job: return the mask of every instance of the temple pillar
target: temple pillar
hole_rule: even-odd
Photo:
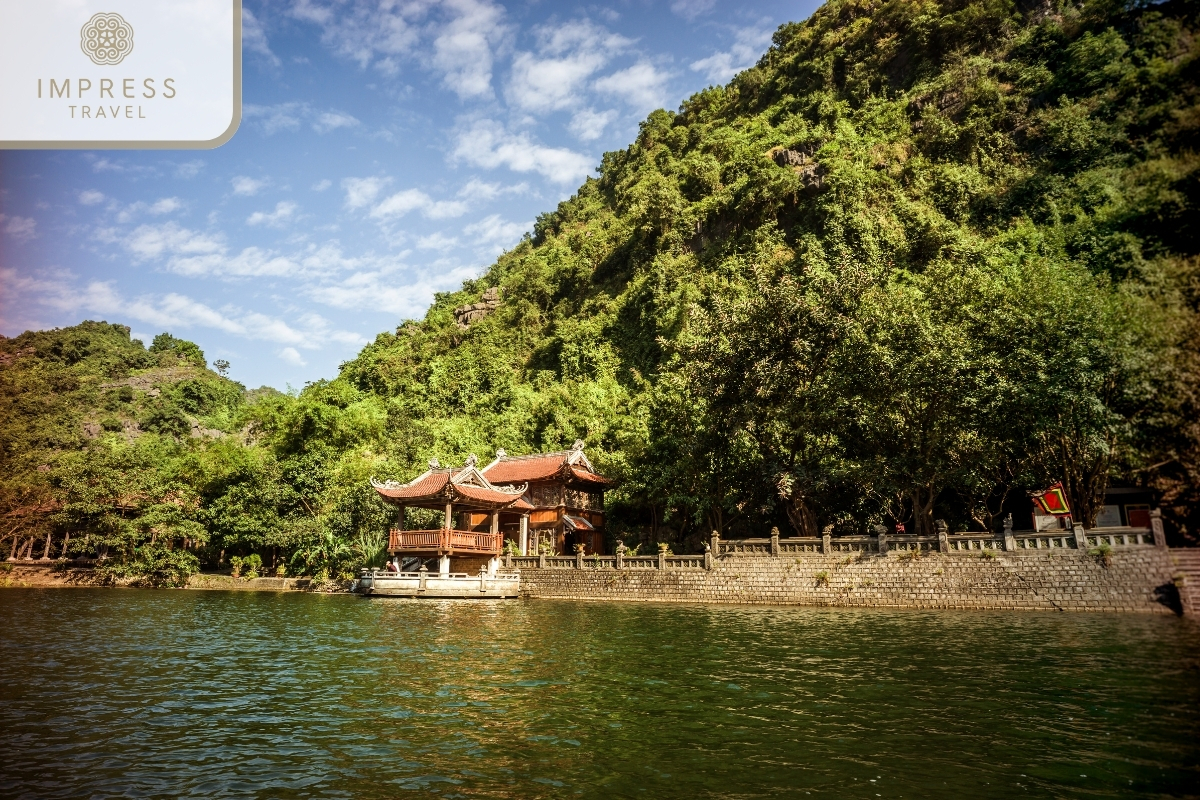
[[[450,557],[444,554],[439,556],[439,560],[438,564],[439,570],[439,577],[448,577],[450,570]]]
[[[400,506],[397,512],[395,524],[395,528],[399,531],[404,531],[405,517],[406,506]]]
[[[453,520],[452,503],[448,501],[445,505],[444,518],[444,529],[449,530],[453,529]]]
[[[528,547],[529,523],[530,515],[527,513],[522,513],[520,520],[519,551],[521,556],[528,556]]]

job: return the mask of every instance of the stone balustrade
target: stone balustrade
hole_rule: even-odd
[[[722,539],[714,535],[702,555],[675,555],[662,550],[656,555],[630,555],[622,544],[615,556],[575,555],[504,556],[505,567],[512,569],[564,569],[602,571],[651,570],[692,571],[713,570],[719,561],[749,557],[783,557],[800,555],[871,554],[885,555],[890,552],[916,556],[926,553],[963,553],[977,556],[1008,551],[1084,550],[1105,545],[1114,548],[1153,547],[1159,543],[1150,528],[1081,529],[1014,533],[1009,526],[1002,533],[973,532],[950,534],[940,522],[935,536],[887,534],[881,530],[874,535],[832,536],[828,531],[821,537],[780,537],[776,528],[766,538]]]

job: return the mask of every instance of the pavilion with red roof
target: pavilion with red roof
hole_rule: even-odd
[[[516,457],[499,450],[493,462],[480,469],[473,454],[462,468],[441,467],[435,458],[427,471],[408,483],[371,481],[382,500],[397,507],[396,524],[389,534],[388,551],[392,556],[422,559],[438,557],[440,573],[449,572],[452,557],[468,573],[482,560],[492,561],[502,553],[505,538],[511,540],[522,555],[536,553],[541,546],[562,554],[581,544],[587,553],[598,554],[604,550],[603,492],[611,483],[596,472],[584,453],[582,441],[577,441],[571,450]],[[409,507],[442,511],[444,524],[438,529],[405,530],[404,510]]]

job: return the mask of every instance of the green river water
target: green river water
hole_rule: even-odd
[[[953,612],[614,604],[537,601],[407,601],[340,596],[182,591],[0,589],[0,798],[203,797],[317,798],[484,797],[804,798],[1180,797],[1200,795],[1200,626],[1188,619],[1131,615]]]

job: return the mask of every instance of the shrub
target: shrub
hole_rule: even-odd
[[[823,570],[816,573],[814,577],[818,586],[828,586],[829,582],[829,572],[824,570]]]
[[[186,584],[189,577],[199,571],[199,561],[195,555],[185,550],[170,550],[159,547],[144,546],[138,549],[132,560],[118,564],[109,564],[98,569],[98,573],[109,580],[118,579],[128,579],[132,585],[157,587],[166,586],[182,586]]]
[[[1094,557],[1106,568],[1111,566],[1113,558],[1113,550],[1108,542],[1100,542],[1097,547],[1092,548],[1088,550],[1088,554]]]

